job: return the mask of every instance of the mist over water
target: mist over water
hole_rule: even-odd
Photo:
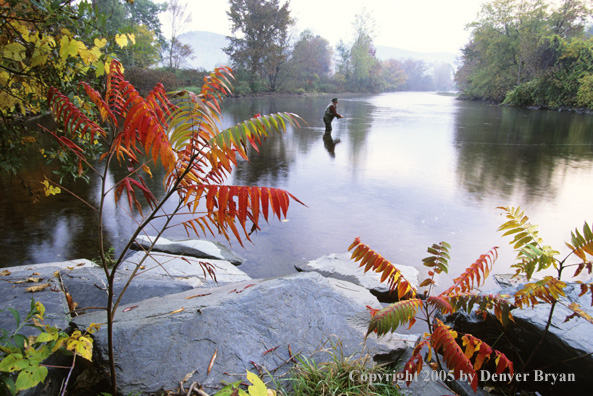
[[[451,276],[455,276],[493,246],[501,246],[495,272],[508,272],[514,253],[496,230],[504,220],[496,206],[521,206],[534,224],[540,225],[540,236],[553,247],[561,251],[572,230],[593,219],[590,201],[593,191],[593,117],[587,115],[515,109],[455,100],[452,96],[408,92],[340,98],[338,110],[346,118],[333,120],[332,136],[325,135],[321,116],[331,96],[228,99],[223,106],[224,126],[229,126],[259,113],[292,112],[301,116],[307,124],[266,140],[259,153],[250,152],[250,162],[242,161],[228,180],[229,184],[266,186],[286,189],[305,203],[306,207],[292,201],[286,221],[262,222],[260,231],[243,248],[234,240],[230,247],[247,260],[239,267],[253,277],[269,277],[295,272],[294,265],[331,253],[344,253],[356,236],[393,262],[419,267],[429,245],[444,240],[452,245]],[[37,262],[96,257],[96,226],[92,211],[64,194],[33,205],[17,183],[2,175],[1,187],[2,266],[21,265]],[[112,244],[119,249],[135,223],[125,217],[125,211],[111,203],[106,223]],[[76,185],[76,192],[97,200],[98,185]],[[165,233],[171,237],[185,237],[183,228],[178,227]],[[160,181],[156,174],[150,185],[159,189]]]

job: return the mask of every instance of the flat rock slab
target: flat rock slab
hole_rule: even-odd
[[[250,280],[251,277],[226,260],[199,259],[192,257],[187,257],[165,253],[153,252],[145,259],[146,254],[142,251],[138,251],[124,261],[121,266],[119,272],[122,277],[132,273],[138,264],[143,260],[141,264],[142,268],[139,271],[139,276],[165,277],[183,281],[195,287],[202,286],[206,284],[225,283],[229,283]],[[216,281],[208,274],[207,268],[213,269],[215,275]]]
[[[187,383],[196,381],[206,386],[210,393],[224,381],[229,382],[244,378],[245,370],[257,371],[254,364],[278,375],[286,372],[291,365],[291,357],[298,354],[320,361],[329,359],[321,350],[328,345],[328,341],[340,339],[346,356],[361,350],[370,315],[366,306],[381,308],[380,304],[368,290],[348,282],[324,277],[314,272],[264,280],[253,280],[210,288],[207,293],[196,294],[196,290],[140,301],[134,309],[124,306],[118,308],[114,326],[114,336],[118,381],[121,393],[139,392],[143,395],[176,388],[179,382],[189,373],[194,373]],[[418,335],[396,335],[378,339],[371,334],[365,344],[371,353],[396,359],[407,351],[418,339]],[[96,312],[73,319],[81,327],[105,321],[104,313]],[[95,336],[95,344],[106,359],[106,330],[103,326]],[[208,366],[215,353],[216,357],[208,375]]]
[[[324,276],[348,281],[363,287],[369,290],[383,302],[394,302],[398,296],[390,293],[388,284],[381,282],[381,274],[373,271],[369,271],[365,273],[363,268],[359,267],[359,264],[352,260],[350,253],[332,254],[302,264],[294,265],[298,271],[308,272],[313,271],[317,272]],[[419,283],[418,280],[419,271],[414,267],[402,265],[395,265],[402,273],[405,278],[409,281],[411,285],[417,288]]]
[[[227,261],[235,265],[241,264],[243,259],[220,243],[198,239],[177,240],[160,237],[152,250],[162,252],[178,255],[189,256],[199,258],[222,260]],[[145,249],[149,249],[155,238],[154,236],[141,236],[136,237],[136,244]]]

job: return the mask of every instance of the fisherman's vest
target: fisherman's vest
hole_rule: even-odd
[[[324,118],[328,118],[332,120],[335,116],[334,113],[333,115],[330,109],[330,106],[334,105],[333,102],[329,102],[331,103],[326,107],[324,115]]]

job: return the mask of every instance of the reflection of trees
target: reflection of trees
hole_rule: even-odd
[[[468,104],[460,107],[456,115],[455,143],[458,148],[457,175],[461,183],[469,192],[478,194],[495,193],[506,196],[517,193],[524,196],[522,200],[528,202],[545,198],[552,198],[556,193],[558,183],[554,176],[565,173],[567,169],[583,160],[589,162],[593,145],[593,137],[589,132],[593,122],[591,118],[580,115],[545,111],[536,111]]]
[[[371,130],[370,126],[372,121],[371,114],[373,114],[374,106],[364,101],[357,100],[356,102],[348,103],[347,105],[347,112],[343,113],[347,118],[348,139],[350,144],[350,157],[349,159],[353,169],[357,169],[359,165],[365,161],[366,143],[369,134]]]

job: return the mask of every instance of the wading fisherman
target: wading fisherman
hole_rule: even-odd
[[[330,104],[326,107],[324,115],[323,120],[326,126],[325,132],[327,133],[332,131],[332,128],[331,123],[336,116],[339,120],[339,118],[343,118],[343,116],[337,113],[338,100],[337,98],[333,98]]]

